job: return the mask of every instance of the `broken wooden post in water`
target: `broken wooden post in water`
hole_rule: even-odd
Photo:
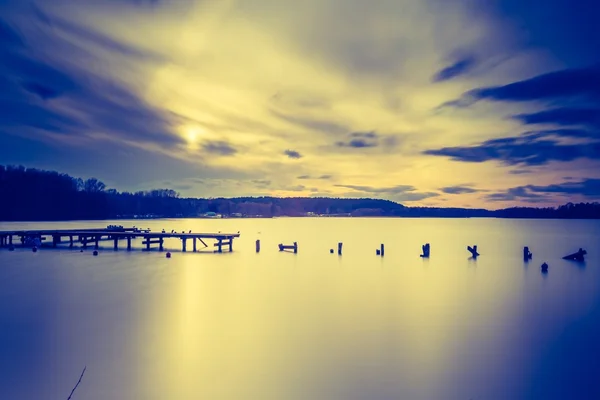
[[[340,255],[342,255],[342,250],[343,244],[344,243],[340,242],[338,244],[338,255],[342,256]]]
[[[256,242],[256,253],[259,253],[260,251],[260,240],[257,239]]]
[[[541,266],[541,270],[544,274],[545,273],[548,271],[548,267],[549,267],[547,263],[544,262]]]
[[[526,262],[532,259],[532,254],[529,249],[529,247],[525,246],[523,249],[523,257],[525,262]]]
[[[420,257],[425,258],[429,258],[430,256],[430,244],[428,243],[422,246],[422,250],[423,254],[420,255]]]
[[[472,258],[476,258],[480,255],[477,251],[477,245],[472,246],[474,247],[468,246],[467,245],[467,250],[472,253]]]
[[[587,251],[581,248],[577,252],[563,257],[563,259],[568,260],[574,261],[583,262],[585,261],[584,257],[587,253]]]
[[[297,242],[293,242],[293,245],[286,245],[280,244],[278,245],[279,249],[279,251],[289,250],[293,250],[294,253],[297,253],[298,247]]]

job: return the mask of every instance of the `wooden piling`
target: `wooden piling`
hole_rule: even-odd
[[[471,253],[473,258],[476,258],[480,255],[477,250],[477,245],[472,246],[474,247],[468,246],[467,245],[467,250]]]
[[[127,250],[130,251],[131,249],[131,236],[127,236]]]
[[[260,240],[256,240],[256,253],[259,253],[260,251]]]
[[[523,249],[523,257],[525,262],[530,261],[528,260],[532,259],[532,254],[529,249],[529,247],[525,246]]]
[[[70,242],[69,247],[72,248],[73,248],[74,244],[73,237],[73,235],[71,235],[69,236]]]
[[[98,236],[96,236],[95,239],[95,249],[98,250],[99,248],[99,241],[100,237]]]
[[[340,242],[338,244],[338,255],[342,256],[340,255],[342,255],[342,250],[343,244],[344,243]]]
[[[187,242],[187,238],[182,238],[182,251],[184,252],[188,251],[186,249]]]
[[[383,258],[384,254],[384,245],[382,242],[380,250],[380,254]]]
[[[161,237],[159,241],[159,251],[161,251],[162,253],[163,249],[164,239]]]
[[[424,258],[429,258],[430,254],[430,244],[428,243],[422,246],[422,250],[423,254],[419,256],[421,257]]]
[[[232,246],[233,241],[230,237],[229,242],[229,252],[232,252],[233,251]]]
[[[116,237],[114,237],[114,249],[115,251],[118,250],[118,238]]]
[[[197,252],[197,241],[195,237],[193,239],[193,252]]]

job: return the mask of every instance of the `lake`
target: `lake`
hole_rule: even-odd
[[[231,253],[182,253],[179,239],[166,240],[172,259],[157,251],[146,252],[138,239],[132,252],[112,250],[112,242],[102,242],[98,257],[78,249],[0,250],[0,399],[67,399],[84,366],[88,368],[72,399],[203,399],[302,400],[425,399],[600,399],[600,220],[281,218],[275,219],[201,219],[28,223],[0,223],[0,230],[52,228],[57,229],[102,227],[111,224],[144,228],[202,232],[242,232]],[[584,264],[560,259],[582,247],[589,253]],[[298,254],[278,251],[276,244],[298,242]],[[481,257],[471,261],[465,246],[477,244]],[[431,259],[420,259],[421,244],[431,243]],[[522,258],[522,246],[530,246],[534,259],[526,264]],[[342,257],[328,252],[340,242],[344,243]],[[385,243],[385,257],[375,256],[380,243]],[[542,275],[539,265],[549,263],[549,272]],[[255,253],[255,239],[261,239],[261,253]]]

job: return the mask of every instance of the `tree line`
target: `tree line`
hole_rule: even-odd
[[[408,207],[388,200],[374,199],[250,197],[226,198],[183,198],[176,191],[169,189],[157,189],[132,193],[107,188],[105,184],[96,178],[84,180],[62,173],[18,166],[0,166],[0,221],[91,220],[142,217],[197,217],[211,212],[229,216],[303,216],[309,213],[336,216],[435,217],[494,217],[517,218],[600,218],[600,203],[567,204],[556,208],[511,208],[494,211],[479,209]]]

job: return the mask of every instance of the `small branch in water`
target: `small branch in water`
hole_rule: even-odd
[[[73,394],[80,383],[84,374],[86,370],[87,366],[85,366],[80,376],[78,381],[72,390],[67,400],[69,400],[71,399]]]

